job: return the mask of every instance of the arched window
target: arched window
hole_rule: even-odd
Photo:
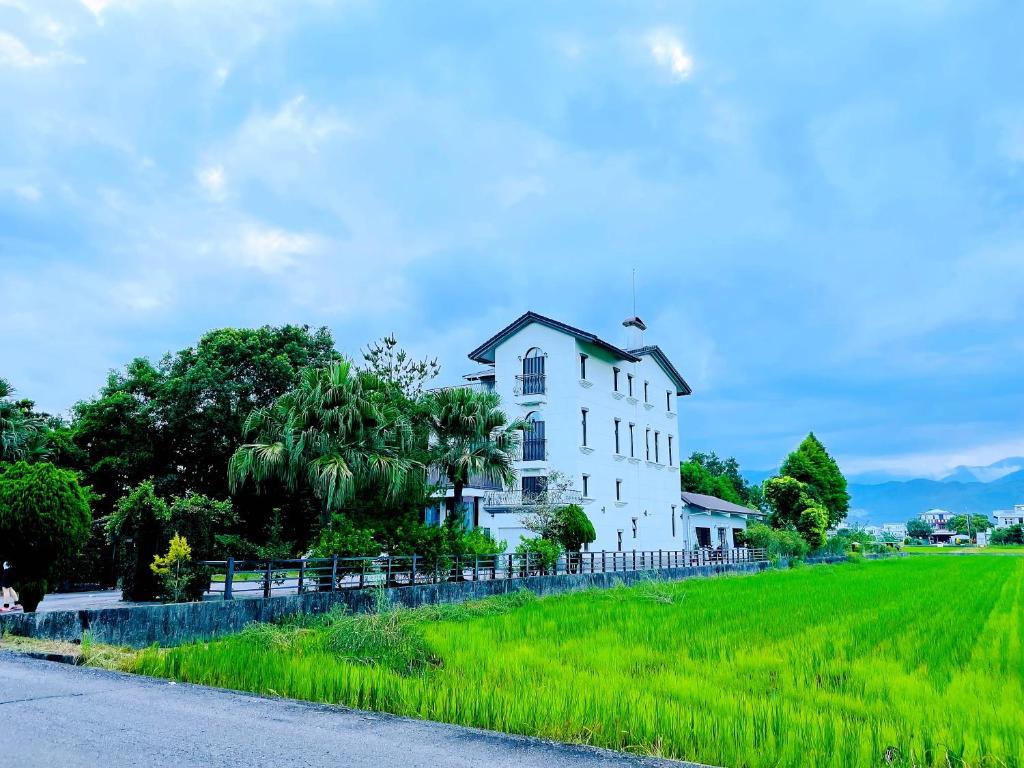
[[[523,358],[522,369],[521,391],[523,395],[540,394],[545,393],[545,355],[537,346],[529,349]]]
[[[546,456],[545,423],[539,412],[533,411],[528,414],[524,420],[526,424],[523,432],[522,461],[544,461]]]

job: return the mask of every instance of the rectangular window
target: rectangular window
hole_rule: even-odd
[[[547,477],[543,476],[526,476],[521,478],[522,486],[522,493],[524,500],[537,497],[546,490]]]
[[[671,413],[672,410],[672,392],[667,390],[666,395],[666,410]]]
[[[588,446],[588,409],[581,409],[582,446]]]
[[[672,504],[671,511],[671,523],[672,537],[675,538],[677,534],[676,529],[676,506]]]
[[[669,435],[667,438],[668,458],[668,464],[671,466],[673,463],[673,436]]]
[[[586,474],[582,474],[582,496],[585,498],[589,498],[589,482],[590,476]]]
[[[617,531],[617,550],[622,552],[622,547],[623,543],[622,536],[623,532],[620,528]]]
[[[649,382],[645,380],[644,385],[644,402],[647,403],[649,402]]]
[[[632,538],[636,539],[637,537],[638,524],[637,523],[637,518],[633,517],[632,520]]]
[[[634,438],[635,432],[635,424],[631,423],[629,425],[629,434],[630,454],[630,458],[635,457],[635,442]]]
[[[620,454],[620,427],[621,421],[617,417],[614,421],[614,446],[615,454]]]
[[[586,354],[580,354],[580,379],[587,379],[587,370],[586,365],[588,357]]]
[[[711,529],[707,527],[696,527],[697,542],[699,547],[704,548],[709,548],[711,545]]]
[[[651,429],[647,427],[645,434],[645,448],[646,460],[650,462],[651,454],[651,446],[650,441]]]
[[[631,398],[634,394],[634,389],[633,385],[634,379],[633,374],[627,374],[628,394]]]
[[[660,433],[656,431],[654,436],[655,440],[654,444],[655,452],[655,462],[660,464]]]
[[[613,367],[613,391],[618,392],[619,390],[619,381],[620,369],[616,367]]]
[[[615,495],[616,501],[621,501],[622,485],[622,479],[616,479],[615,484]]]

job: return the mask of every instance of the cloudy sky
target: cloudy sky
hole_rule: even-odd
[[[597,2],[523,3],[216,0],[0,0],[0,375],[53,412],[94,394],[112,366],[187,346],[212,327],[294,322],[331,326],[343,352],[393,330],[411,350],[439,355],[449,382],[470,367],[464,353],[523,311],[532,308],[621,342],[621,320],[631,312],[630,275],[637,269],[637,310],[695,390],[681,412],[683,447],[736,455],[747,468],[770,468],[812,428],[850,471],[932,475],[958,463],[985,463],[1024,452],[1024,60],[1019,50],[1024,6],[1015,2],[702,2]]]

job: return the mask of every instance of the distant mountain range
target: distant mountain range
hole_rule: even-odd
[[[1024,457],[1011,457],[983,467],[960,466],[939,479],[907,479],[873,482],[870,475],[853,476],[849,485],[851,499],[849,521],[864,524],[880,524],[886,522],[903,522],[929,509],[937,507],[956,513],[974,513],[991,515],[994,510],[1011,508],[1016,504],[1024,504]],[[760,482],[776,473],[771,471],[743,472],[749,482]]]

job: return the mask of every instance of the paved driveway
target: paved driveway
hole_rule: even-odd
[[[523,768],[629,768],[684,765],[434,723],[279,699],[270,699],[221,690],[39,661],[0,651],[0,721],[4,735],[0,750],[0,765],[39,768],[169,766],[180,768],[259,765],[271,768],[381,768],[385,766],[462,767],[496,765]]]

